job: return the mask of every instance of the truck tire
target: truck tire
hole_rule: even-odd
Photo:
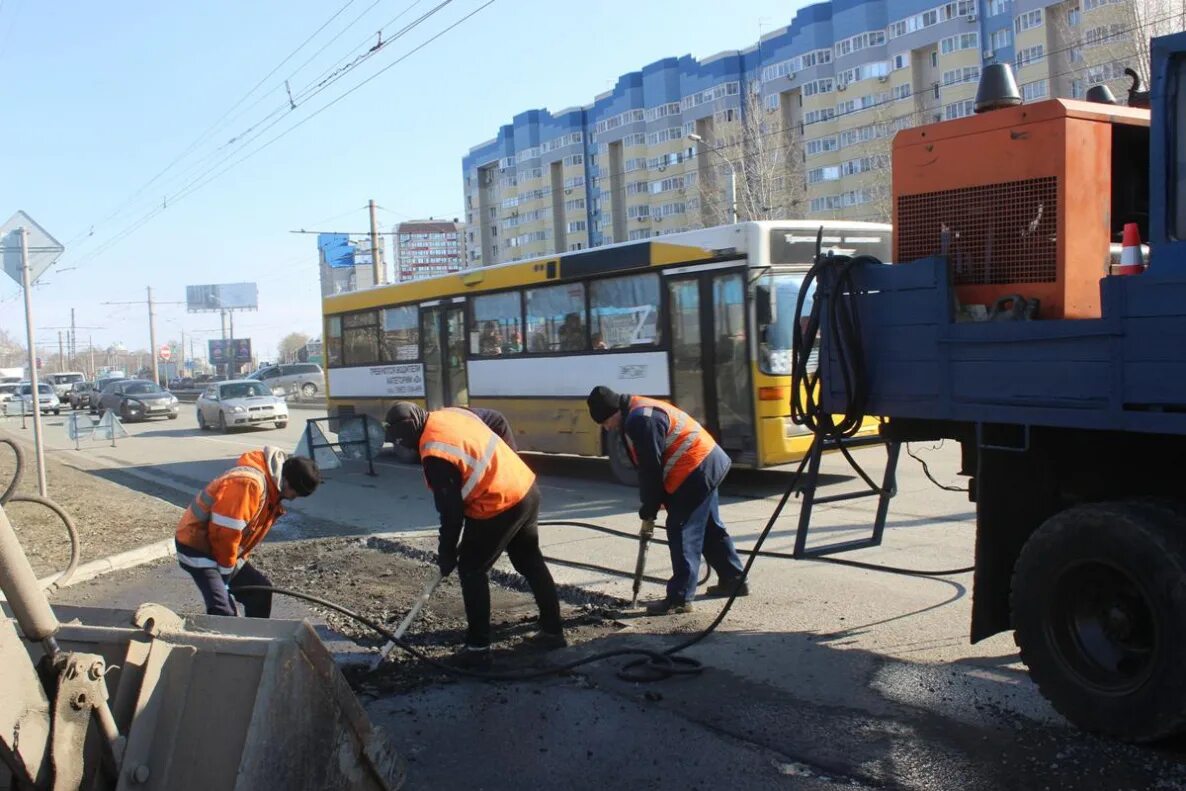
[[[612,473],[617,481],[626,486],[637,487],[639,480],[637,469],[630,458],[623,441],[619,430],[608,430],[603,432],[603,448],[609,459]]]
[[[1011,607],[1016,643],[1036,685],[1057,710],[1077,726],[1129,741],[1144,742],[1170,736],[1186,725],[1186,591],[1186,519],[1177,507],[1144,500],[1074,506],[1049,518],[1027,541],[1015,566],[1011,590]]]

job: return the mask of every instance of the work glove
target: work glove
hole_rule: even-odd
[[[640,528],[640,538],[650,539],[652,537],[655,527],[655,523],[653,519],[643,519]]]
[[[638,515],[643,522],[649,521],[653,523],[657,516],[658,509],[647,505],[644,505],[639,508]]]
[[[438,568],[442,578],[446,577],[457,567],[457,551],[455,547],[451,548],[442,545],[439,547],[438,556]]]

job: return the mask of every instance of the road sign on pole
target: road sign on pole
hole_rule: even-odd
[[[39,495],[47,497],[47,490],[39,397],[38,361],[34,343],[35,333],[30,286],[57,260],[64,250],[63,246],[23,211],[17,211],[0,229],[0,258],[5,272],[22,286],[25,310],[28,358],[29,364],[37,473]]]
[[[162,345],[159,350],[159,356],[160,360],[166,362],[170,360],[172,355],[172,349],[167,345]]]

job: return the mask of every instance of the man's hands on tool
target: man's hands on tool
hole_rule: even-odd
[[[655,522],[653,518],[651,519],[643,519],[640,528],[640,537],[648,539],[652,537],[655,527]]]

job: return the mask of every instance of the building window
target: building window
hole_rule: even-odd
[[[494,356],[523,352],[520,296],[518,291],[474,297],[470,302],[471,314],[470,336],[471,342],[471,354],[482,356]]]
[[[1022,89],[1023,101],[1030,102],[1046,98],[1048,94],[1048,84],[1046,80],[1040,80],[1035,82],[1022,84]]]
[[[1006,48],[1010,46],[1012,39],[1012,31],[1008,28],[1003,28],[993,32],[990,36],[989,48],[994,51]]]
[[[1043,23],[1043,14],[1042,9],[1037,9],[1017,16],[1014,21],[1014,26],[1015,32],[1020,34],[1022,32],[1040,27]]]
[[[583,284],[577,283],[530,290],[525,291],[527,325],[528,351],[536,353],[555,351],[579,351],[587,349],[585,307],[585,289]]]
[[[652,346],[659,343],[658,308],[660,301],[659,274],[649,273],[640,275],[597,280],[590,284],[591,317],[594,342],[601,341],[609,348],[637,346]]]
[[[938,62],[938,53],[936,50],[932,50],[930,54],[931,66],[933,68],[937,68]]]
[[[414,306],[403,306],[383,310],[383,329],[382,358],[385,362],[416,360],[418,356],[419,341],[418,332],[418,308]]]
[[[1005,13],[1008,9],[1009,0],[989,0],[987,7],[989,16],[999,15]]]

